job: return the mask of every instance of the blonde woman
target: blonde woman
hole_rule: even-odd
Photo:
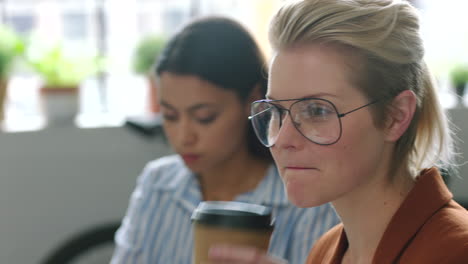
[[[303,0],[287,4],[273,17],[270,30],[270,40],[275,52],[271,64],[267,99],[253,102],[251,117],[257,136],[264,145],[270,148],[281,175],[289,200],[299,207],[312,207],[331,202],[343,222],[327,233],[316,243],[306,263],[372,263],[376,264],[395,263],[468,263],[468,212],[453,200],[436,167],[452,165],[452,140],[445,115],[440,106],[431,77],[423,59],[423,44],[419,34],[419,22],[416,10],[406,1],[388,0]],[[285,263],[249,248],[237,248],[220,245],[209,250],[214,263]]]

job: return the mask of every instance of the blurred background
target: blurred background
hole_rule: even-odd
[[[0,263],[16,264],[45,263],[62,246],[72,243],[67,254],[73,256],[75,248],[86,249],[86,245],[101,244],[77,259],[72,263],[107,263],[113,247],[108,238],[124,214],[137,177],[146,162],[172,152],[161,135],[157,105],[151,104],[156,92],[151,73],[152,64],[167,39],[191,19],[208,15],[225,15],[236,19],[247,27],[256,38],[268,58],[270,51],[267,39],[268,19],[283,0],[0,0],[0,202]],[[421,10],[422,30],[427,50],[426,59],[439,85],[440,100],[450,115],[459,143],[460,177],[449,178],[448,183],[457,200],[463,203],[468,202],[468,165],[464,163],[468,154],[468,94],[465,90],[468,79],[468,28],[466,24],[467,0],[450,0],[442,1],[418,0],[412,2]]]

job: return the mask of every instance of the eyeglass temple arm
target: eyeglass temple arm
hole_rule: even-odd
[[[376,103],[380,100],[374,100],[369,103],[357,108],[352,110],[345,113],[338,114],[339,119],[340,118],[345,116],[351,113],[366,107]]]
[[[271,109],[272,108],[267,108],[269,109],[266,109],[253,115],[249,116],[248,117],[249,120],[253,119],[254,117],[267,111]]]

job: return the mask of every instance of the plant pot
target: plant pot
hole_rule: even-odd
[[[41,103],[42,111],[47,121],[47,124],[51,126],[74,125],[75,119],[79,111],[79,90],[78,86],[57,87],[51,86],[44,86],[40,88],[40,99]]]
[[[7,96],[8,80],[4,79],[0,79],[0,122],[4,120],[5,114],[5,104]]]

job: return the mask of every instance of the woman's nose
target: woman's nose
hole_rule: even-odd
[[[282,124],[278,133],[276,141],[273,147],[276,147],[282,149],[299,149],[303,147],[304,143],[304,138],[302,134],[298,130],[293,123],[294,122],[288,113],[282,120]]]
[[[178,130],[178,138],[179,142],[183,145],[192,145],[196,142],[197,138],[197,134],[193,126],[190,121],[191,120],[182,120],[179,127],[177,128]]]

